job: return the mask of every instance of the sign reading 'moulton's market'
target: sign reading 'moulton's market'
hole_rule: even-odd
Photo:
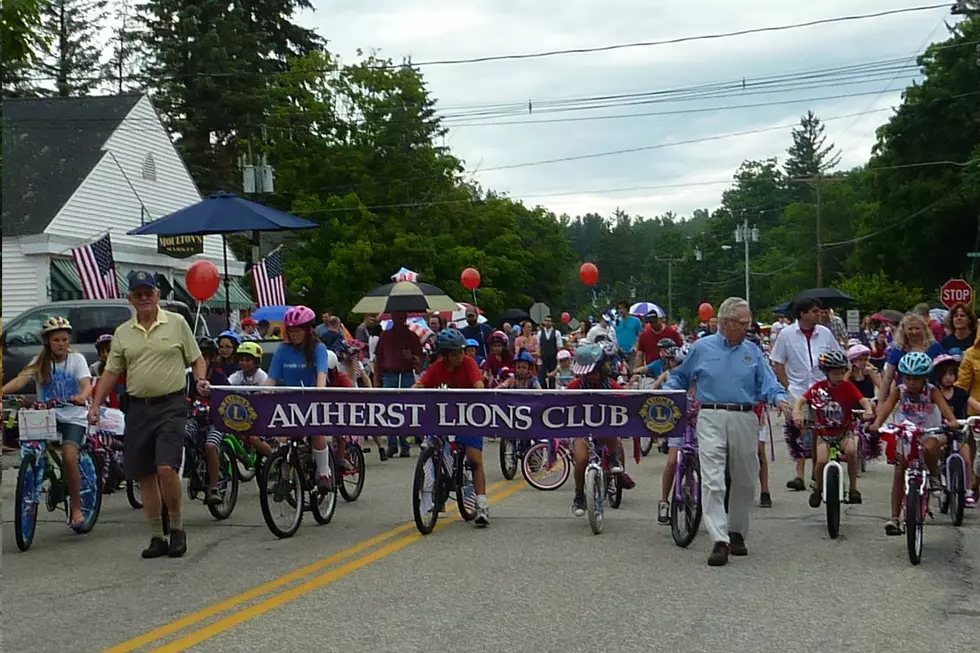
[[[158,235],[158,253],[181,259],[194,255],[203,253],[204,245],[204,235]]]
[[[452,435],[493,436],[510,439],[550,439],[592,436],[603,437],[663,437],[682,434],[686,423],[686,395],[679,391],[494,391],[422,390],[270,389],[215,387],[212,396],[212,418],[220,431],[264,436],[355,435]]]

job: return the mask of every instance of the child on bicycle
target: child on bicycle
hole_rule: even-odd
[[[238,370],[236,354],[238,348],[242,342],[241,336],[233,330],[225,330],[219,334],[216,342],[218,350],[214,363],[215,369],[226,377],[229,377]]]
[[[619,390],[623,388],[612,376],[611,359],[600,344],[584,344],[577,348],[574,355],[573,371],[578,376],[568,386],[568,390],[585,389]],[[585,514],[585,500],[584,491],[585,471],[589,457],[589,446],[584,438],[576,438],[573,444],[575,492],[572,506],[573,514],[580,516]],[[628,476],[624,473],[622,444],[619,438],[595,438],[595,440],[604,442],[608,448],[610,459],[610,473],[624,475],[623,487],[629,489],[636,486],[630,478],[627,486]]]
[[[524,348],[514,357],[514,374],[502,382],[498,387],[504,389],[508,388],[527,389],[540,389],[540,384],[537,377],[534,372],[536,362],[534,356]]]
[[[239,345],[237,352],[237,361],[239,369],[228,378],[228,384],[234,386],[265,386],[268,376],[261,368],[261,361],[264,353],[260,345],[256,341],[248,340]],[[262,457],[269,457],[272,453],[272,447],[258,436],[244,436],[243,440],[246,446],[259,452]],[[256,468],[261,468],[257,462]]]
[[[412,388],[424,388],[482,389],[485,387],[481,373],[474,360],[465,356],[466,338],[454,327],[439,332],[436,338],[436,346],[439,356],[438,360],[429,366]],[[477,513],[474,522],[476,526],[484,527],[490,524],[488,501],[486,494],[486,477],[483,461],[483,438],[478,436],[456,436],[455,440],[458,446],[464,446],[466,457],[473,466],[473,484],[476,495]]]
[[[222,499],[218,491],[219,471],[219,449],[224,436],[203,414],[195,414],[199,409],[210,411],[210,400],[200,395],[194,382],[192,371],[187,372],[187,395],[192,414],[186,425],[187,433],[194,442],[203,442],[209,485],[205,499],[205,504],[213,506],[222,504]],[[218,354],[218,346],[214,340],[206,336],[199,336],[197,342],[206,365],[206,378],[211,385],[230,385],[229,380],[215,365]]]
[[[467,357],[471,358],[476,362],[478,366],[482,367],[484,360],[484,358],[478,354],[480,343],[475,339],[471,338],[466,340],[466,346],[464,352]]]
[[[36,381],[38,401],[43,403],[54,402],[60,404],[55,409],[57,429],[62,438],[62,451],[66,482],[71,500],[70,526],[77,529],[84,526],[85,522],[80,500],[81,480],[78,463],[78,452],[85,442],[88,426],[88,418],[85,406],[91,395],[91,373],[83,354],[71,351],[72,325],[65,317],[56,316],[47,319],[41,327],[42,347],[37,356],[13,379],[2,387],[2,394],[16,393],[32,380]]]
[[[952,428],[959,428],[959,423],[941,391],[927,381],[932,370],[932,359],[925,352],[908,352],[899,360],[898,371],[901,375],[901,384],[893,385],[884,405],[879,407],[877,417],[868,430],[875,433],[898,405],[897,422],[909,420],[923,430],[941,426],[941,419],[945,418]],[[907,464],[904,455],[898,454],[895,460],[891,497],[891,518],[885,525],[885,533],[893,537],[903,533],[900,517],[904,495],[904,475]],[[926,463],[929,469],[930,490],[941,490],[938,472],[939,450],[945,442],[945,437],[929,436],[923,438],[922,444]]]
[[[980,414],[980,402],[970,396],[969,392],[962,388],[954,385],[957,379],[958,369],[963,356],[943,354],[933,360],[933,383],[937,386],[958,420],[966,420],[969,410],[976,414]],[[976,506],[976,495],[972,488],[972,484],[974,448],[975,444],[972,431],[964,436],[963,446],[958,450],[966,464],[965,486],[970,489],[966,492],[965,505],[972,508]]]
[[[664,525],[670,525],[670,495],[674,484],[679,452],[684,443],[685,435],[668,437],[667,443],[668,451],[668,460],[662,476],[662,495],[658,505],[658,523]],[[678,348],[671,339],[671,345],[665,349],[661,349],[660,354],[666,358],[669,369],[658,376],[653,385],[653,389],[658,389],[665,383],[671,371],[682,363],[690,351],[689,344]],[[697,409],[693,391],[688,391],[688,413],[693,408]],[[689,419],[687,427],[693,429],[693,425]]]
[[[512,367],[513,363],[513,356],[507,349],[508,340],[507,335],[500,331],[496,331],[491,334],[489,341],[490,350],[486,359],[480,367],[484,372],[485,379],[490,385],[490,387],[494,387],[501,368],[506,367]]]
[[[656,388],[663,384],[669,375],[667,373],[671,368],[669,365],[669,353],[672,348],[676,348],[676,344],[671,338],[663,338],[658,341],[659,357],[649,364],[643,364],[638,366],[633,370],[633,374],[653,377]],[[659,385],[656,384],[657,380],[661,381]]]
[[[346,366],[342,361],[339,366],[339,370],[348,376],[352,381],[355,387],[372,388],[373,384],[364,364],[364,360],[368,353],[368,344],[356,339],[346,341],[347,353]],[[384,463],[387,459],[386,447],[381,443],[380,436],[371,436],[378,449],[380,461]]]
[[[549,375],[555,379],[555,385],[557,389],[565,389],[571,381],[576,377],[572,369],[572,354],[568,349],[563,349],[558,352],[557,357],[558,365]]]
[[[814,454],[814,471],[815,487],[809,499],[809,506],[817,509],[822,503],[822,472],[829,460],[829,448],[827,440],[832,438],[840,440],[840,450],[846,455],[849,479],[848,501],[852,504],[860,504],[863,500],[856,486],[860,464],[857,452],[857,440],[853,428],[854,422],[853,407],[860,404],[869,420],[873,414],[872,402],[851,382],[844,379],[849,366],[845,354],[838,350],[830,350],[821,354],[818,360],[819,369],[826,375],[826,379],[816,382],[796,402],[794,408],[794,419],[797,424],[804,424],[804,407],[809,405],[814,410],[816,422],[814,432],[821,437],[815,439]]]

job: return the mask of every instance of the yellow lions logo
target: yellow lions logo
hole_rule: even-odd
[[[642,406],[639,411],[646,427],[650,431],[659,435],[663,435],[671,432],[682,417],[682,413],[677,403],[667,396],[657,395],[647,399]]]
[[[222,401],[218,409],[218,413],[221,418],[229,429],[241,433],[248,432],[259,418],[256,411],[248,399],[241,395],[228,395]]]

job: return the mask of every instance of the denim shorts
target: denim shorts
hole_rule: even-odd
[[[466,447],[470,447],[480,451],[483,451],[483,438],[478,436],[455,436],[455,441],[458,446]]]
[[[81,448],[85,441],[87,430],[85,426],[67,422],[57,421],[57,431],[62,435],[62,445],[69,444],[73,445],[76,449]]]

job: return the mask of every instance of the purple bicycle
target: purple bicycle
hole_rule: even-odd
[[[678,458],[670,507],[670,522],[673,539],[679,547],[686,547],[696,538],[702,517],[701,490],[701,479],[698,447],[694,428],[689,424],[685,430],[684,441],[678,452]]]

